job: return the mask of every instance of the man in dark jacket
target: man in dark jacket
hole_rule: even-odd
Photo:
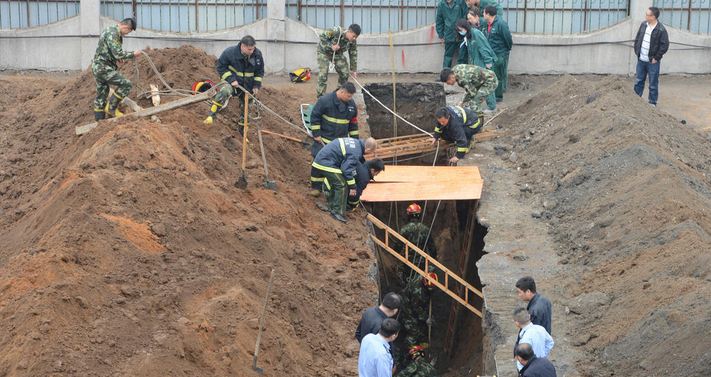
[[[522,364],[523,368],[519,372],[519,377],[557,377],[555,369],[551,362],[546,358],[539,358],[535,356],[532,346],[526,343],[522,343],[517,346],[515,351],[518,362]]]
[[[450,68],[455,50],[457,48],[456,35],[456,23],[458,19],[466,18],[467,8],[464,0],[441,0],[437,6],[436,19],[436,31],[441,43],[445,46],[445,51],[443,63],[443,68]],[[466,56],[460,56],[460,63],[466,62]]]
[[[457,106],[450,106],[439,109],[435,114],[436,120],[434,134],[433,138],[428,139],[433,145],[440,137],[447,141],[457,143],[456,155],[450,159],[451,164],[456,164],[467,153],[472,134],[468,137],[464,129],[470,127],[464,124],[473,125],[475,121],[478,127],[479,119],[473,111]]]
[[[385,169],[383,160],[379,158],[373,159],[364,163],[360,162],[359,161],[356,167],[356,195],[348,195],[348,205],[347,210],[350,211],[354,210],[359,203],[360,197],[372,179]]]
[[[641,24],[635,39],[634,47],[634,51],[637,57],[635,92],[641,97],[643,93],[647,74],[649,77],[649,90],[648,99],[650,104],[656,107],[658,96],[658,80],[660,69],[660,61],[669,48],[669,41],[668,34],[663,24],[657,20],[661,11],[656,7],[649,7],[646,12],[646,21]]]
[[[312,157],[316,156],[323,146],[338,138],[351,137],[355,139],[359,139],[359,132],[357,114],[357,106],[352,98],[356,91],[354,84],[347,82],[338,89],[321,97],[313,107],[310,120],[312,133],[314,140],[311,151]],[[323,175],[320,174],[318,169],[312,167],[311,174],[312,196],[317,197],[321,192],[324,179]]]
[[[355,168],[357,164],[365,154],[373,153],[377,147],[377,141],[371,137],[364,141],[351,138],[339,138],[326,145],[318,154],[311,165],[318,169],[325,178],[324,182],[329,194],[327,199],[331,217],[344,223],[348,221],[343,217],[347,207],[347,196],[356,194]]]
[[[495,92],[496,102],[501,102],[503,99],[503,91],[507,88],[508,78],[508,66],[509,54],[512,48],[513,44],[512,36],[508,24],[497,13],[496,7],[490,5],[485,8],[483,14],[486,22],[479,26],[481,31],[485,34],[492,49],[497,56],[497,59],[492,69],[496,75],[498,82]]]
[[[515,285],[517,290],[518,297],[528,304],[526,308],[530,315],[530,319],[533,324],[539,325],[545,328],[549,335],[551,332],[552,312],[550,300],[545,296],[541,295],[536,292],[536,285],[534,279],[530,276],[524,276],[517,281]]]
[[[366,309],[355,332],[355,336],[359,343],[361,342],[363,337],[368,334],[378,334],[382,321],[388,318],[395,317],[403,305],[403,299],[398,293],[390,292],[384,296],[381,305]]]
[[[221,55],[216,64],[216,69],[222,80],[228,82],[230,86],[222,85],[213,100],[213,104],[208,117],[204,122],[206,124],[211,124],[230,96],[234,96],[238,102],[240,107],[238,124],[240,133],[243,133],[244,123],[244,109],[245,111],[244,94],[240,86],[252,94],[256,95],[260,90],[264,73],[264,62],[261,51],[256,48],[256,40],[251,36],[248,35],[243,37],[238,45],[227,48]]]

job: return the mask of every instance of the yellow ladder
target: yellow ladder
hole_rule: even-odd
[[[483,299],[483,294],[460,277],[423,251],[371,214],[368,213],[367,220],[371,221],[373,225],[385,231],[384,241],[377,238],[375,234],[371,234],[372,240],[386,251],[422,276],[428,278],[428,280],[455,300],[480,317],[482,317],[482,312],[477,309],[468,302],[470,292]],[[444,272],[444,279],[443,283],[430,280],[426,272],[431,264]],[[425,267],[424,271],[409,260],[410,252],[418,253],[425,261]],[[394,237],[405,245],[405,256],[402,255],[390,246],[390,239]],[[450,283],[460,291],[464,288],[464,298],[450,290]]]

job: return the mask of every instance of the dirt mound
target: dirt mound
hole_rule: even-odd
[[[74,136],[74,127],[92,122],[93,78],[88,71],[68,83],[11,78],[0,80],[0,234],[0,350],[0,375],[164,376],[243,375],[251,374],[255,341],[271,267],[278,271],[267,314],[258,365],[265,367],[265,376],[306,375],[355,375],[358,344],[352,336],[363,309],[371,304],[376,285],[362,283],[373,260],[365,239],[367,231],[359,214],[351,215],[347,227],[327,217],[307,196],[310,156],[299,144],[265,135],[265,145],[271,178],[277,181],[279,193],[261,189],[264,176],[256,131],[249,129],[247,191],[232,186],[241,173],[242,138],[236,138],[236,105],[229,106],[212,126],[201,124],[209,108],[203,102],[160,115],[162,122],[124,119],[114,123],[104,122],[82,138]],[[215,57],[191,47],[148,51],[163,76],[174,88],[187,89],[199,78],[215,78]],[[297,124],[299,103],[290,94],[266,86],[260,95],[265,104]],[[288,126],[262,111],[264,129],[304,138]],[[159,84],[142,57],[138,59],[139,85]],[[120,71],[133,80],[133,66],[127,63]]]
[[[561,247],[558,253],[566,272],[549,281],[557,293],[564,297],[571,314],[553,320],[569,322],[571,343],[589,352],[592,358],[580,361],[578,368],[586,375],[706,375],[709,358],[704,348],[691,346],[711,340],[709,329],[711,288],[708,283],[710,278],[711,222],[708,215],[711,211],[711,147],[706,139],[689,127],[649,105],[616,77],[607,77],[594,83],[566,75],[554,85],[494,120],[513,129],[507,145],[497,145],[496,151],[522,168],[521,198],[539,203],[541,209],[532,215],[549,222],[550,231]]]

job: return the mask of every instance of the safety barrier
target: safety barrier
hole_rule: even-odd
[[[80,0],[21,0],[23,1],[0,0],[0,29],[15,29],[33,27],[49,24],[69,17],[76,16],[80,11]]]
[[[711,33],[711,2],[708,0],[654,0],[654,6],[660,8],[660,15],[659,19],[665,24],[673,26],[688,31],[707,34]]]
[[[630,0],[502,0],[501,4],[504,9],[503,19],[507,21],[512,32],[539,34],[574,34],[599,29],[616,23],[629,16]]]

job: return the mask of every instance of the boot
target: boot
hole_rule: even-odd
[[[315,197],[319,197],[319,196],[321,193],[321,191],[317,189],[313,189],[308,193],[312,196]]]
[[[213,105],[211,107],[208,117],[204,120],[203,124],[212,124],[217,114],[223,106],[213,101]]]
[[[95,117],[95,121],[97,121],[105,119],[105,114],[106,116],[105,110],[103,109],[100,110],[94,109]]]
[[[347,220],[341,215],[340,214],[333,211],[331,211],[330,216],[335,219],[343,223],[347,223]]]
[[[118,109],[118,105],[121,103],[122,99],[123,98],[119,98],[115,93],[112,93],[105,109],[106,114],[110,117],[119,117],[123,116],[123,112],[122,114]]]
[[[325,212],[330,212],[330,209],[327,204],[322,203],[320,202],[316,202],[316,206],[321,210]]]

